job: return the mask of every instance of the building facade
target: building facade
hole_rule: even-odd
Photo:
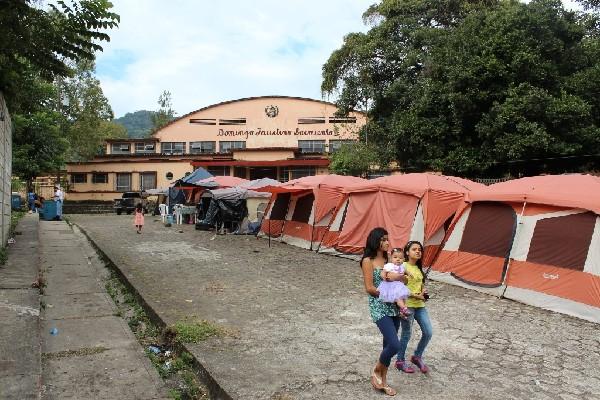
[[[358,112],[353,112],[344,117],[335,116],[337,109],[334,104],[322,101],[294,97],[268,96],[242,99],[215,104],[187,114],[173,121],[146,139],[117,139],[106,141],[106,154],[87,162],[67,163],[68,184],[67,200],[112,200],[125,191],[164,188],[199,167],[203,167],[214,175],[227,175],[250,179],[269,177],[283,182],[305,176],[328,173],[329,155],[337,150],[344,143],[358,140],[358,130],[366,123],[365,114]]]

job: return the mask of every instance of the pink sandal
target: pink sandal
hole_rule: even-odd
[[[413,373],[416,371],[410,366],[409,366],[405,360],[397,360],[395,364],[395,367],[400,371],[406,373]]]
[[[428,366],[422,361],[421,357],[418,357],[414,355],[411,358],[411,362],[417,366],[422,373],[427,373],[429,370]]]

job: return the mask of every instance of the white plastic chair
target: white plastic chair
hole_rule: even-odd
[[[182,224],[182,206],[178,204],[173,207],[173,212],[175,219],[176,224]]]
[[[166,217],[168,213],[168,208],[166,204],[159,204],[158,209],[159,207],[159,212],[163,223],[166,222]]]

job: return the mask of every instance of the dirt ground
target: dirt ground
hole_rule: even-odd
[[[70,220],[82,228],[120,269],[159,316],[168,324],[190,318],[203,319],[223,328],[227,333],[188,348],[225,392],[235,399],[375,399],[384,397],[370,388],[368,376],[381,348],[381,336],[370,319],[360,271],[357,262],[320,254],[287,245],[247,236],[219,235],[194,230],[193,224],[166,228],[157,218],[147,217],[143,235],[135,235],[132,217],[111,215],[71,215]],[[443,399],[567,399],[590,400],[600,398],[600,327],[595,324],[446,284],[431,282],[428,287],[433,296],[428,305],[435,334],[424,358],[431,368],[430,374],[401,374],[395,370],[390,372],[390,384],[399,390],[398,398]],[[413,351],[420,332],[416,328],[408,350]]]

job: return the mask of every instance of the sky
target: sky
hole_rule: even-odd
[[[265,0],[245,1],[223,0],[219,1],[197,0],[112,0],[114,11],[122,17],[118,29],[109,31],[112,41],[101,43],[105,51],[97,54],[96,71],[104,93],[109,100],[116,117],[142,109],[156,110],[158,97],[164,89],[171,91],[173,107],[179,116],[203,107],[223,101],[256,96],[273,95],[294,96],[321,99],[321,68],[333,51],[341,46],[346,33],[368,30],[362,21],[362,14],[374,0]]]
[[[219,102],[247,97],[271,95],[293,96],[321,99],[321,68],[333,51],[342,45],[344,36],[349,33],[369,30],[362,20],[362,14],[376,0],[169,0],[111,0],[121,19],[118,29],[108,31],[112,41],[100,43],[105,50],[97,54],[96,71],[105,95],[109,100],[116,117],[139,110],[156,110],[159,95],[165,90],[171,91],[173,108],[179,116]],[[570,6],[573,1],[565,0],[566,6]]]

